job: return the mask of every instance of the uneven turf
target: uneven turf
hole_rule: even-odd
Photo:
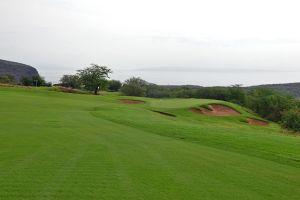
[[[237,105],[219,101],[190,99],[171,99],[167,100],[140,98],[131,98],[146,102],[142,104],[123,104],[119,99],[131,99],[113,94],[98,96],[61,93],[45,89],[7,88],[1,87],[0,92],[0,199],[10,200],[31,199],[68,199],[72,200],[93,199],[156,199],[252,199],[300,199],[300,137],[283,134],[278,125],[270,123],[266,126],[255,126],[245,123],[248,118],[258,118]],[[242,114],[237,116],[206,116],[190,112],[190,108],[208,104],[223,104],[231,107]],[[172,117],[153,111],[153,110],[177,116]]]

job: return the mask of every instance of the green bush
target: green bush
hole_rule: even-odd
[[[197,89],[195,93],[195,98],[211,99],[224,100],[228,100],[229,98],[229,92],[227,88],[217,87],[207,87],[205,88]]]
[[[228,95],[227,100],[237,104],[244,105],[246,101],[246,95],[245,91],[241,88],[241,85],[233,85],[233,86],[228,88]]]
[[[293,109],[283,112],[282,117],[282,121],[281,119],[282,126],[288,129],[293,131],[300,132],[300,113],[298,109]]]
[[[8,75],[4,75],[0,76],[0,83],[15,84],[16,83],[15,78],[14,76],[7,74]]]
[[[78,75],[63,75],[63,76],[60,80],[60,85],[64,87],[73,88],[78,88],[76,89],[80,88],[80,84],[81,86],[80,82],[79,77]]]
[[[111,80],[107,82],[109,83],[108,84],[107,89],[110,91],[116,92],[119,91],[122,85],[122,84],[120,81],[116,80]]]
[[[270,120],[273,121],[277,122],[281,120],[282,114],[285,110],[289,110],[296,107],[297,106],[297,102],[294,98],[289,96],[269,89],[264,89],[260,88],[250,92],[247,97],[246,107],[250,108],[261,116]]]
[[[28,78],[30,77],[22,77],[21,80],[21,84],[25,86],[48,86],[51,85],[49,86],[53,85],[50,83],[46,83],[45,79],[43,77],[39,76],[31,76],[33,77]]]
[[[80,90],[81,89],[76,89],[68,88],[60,86],[56,86],[51,88],[48,90],[53,91],[68,93],[81,94],[92,94],[88,91]]]
[[[159,86],[155,84],[148,84],[146,88],[146,95],[147,97],[156,98],[163,98],[172,97],[170,96],[171,94],[170,89],[160,86]]]
[[[133,77],[131,78],[126,80],[124,84],[121,89],[122,94],[126,95],[127,96],[146,96],[147,87],[148,83],[142,79],[138,77]]]

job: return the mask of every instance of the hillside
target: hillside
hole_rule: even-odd
[[[246,87],[241,87],[244,88],[245,90],[249,90],[257,88],[267,88],[288,94],[296,97],[300,97],[300,83],[288,83],[284,84],[269,84],[252,86]],[[210,88],[212,87],[206,87],[194,85],[159,85],[163,88],[170,89],[178,89],[183,88],[192,90],[193,89],[197,89]],[[224,86],[216,86],[213,88],[227,88]]]
[[[15,62],[8,61],[4,60],[0,60],[0,76],[2,75],[6,75],[8,74],[14,76],[17,82],[21,82],[20,81],[22,77],[26,77],[30,78],[34,76],[38,76],[39,75],[37,70],[34,68],[28,65],[23,64]]]
[[[300,137],[283,134],[279,126],[273,123],[262,126],[253,125],[246,123],[248,119],[259,119],[254,114],[238,105],[222,101],[198,99],[160,99],[124,97],[114,93],[105,93],[100,96],[62,93],[43,88],[10,88],[0,87],[0,178],[1,182],[0,199],[10,200],[53,199],[75,200],[94,199],[118,200],[123,199],[167,200],[186,199],[220,199],[224,200],[241,199],[272,200],[281,199],[300,199]],[[225,110],[231,108],[231,115],[222,115],[230,113]],[[218,107],[221,112],[215,112]]]
[[[300,97],[300,83],[287,83],[285,84],[271,84],[261,85],[249,87],[250,89],[255,88],[261,87],[262,88],[268,88],[282,92],[287,93],[291,95],[296,97]]]

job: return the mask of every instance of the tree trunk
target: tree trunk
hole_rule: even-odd
[[[98,95],[98,87],[96,87],[94,91],[94,95]]]

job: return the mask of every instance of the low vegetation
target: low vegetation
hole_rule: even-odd
[[[18,83],[13,75],[7,74],[8,75],[4,75],[0,76],[0,83],[5,84],[19,85],[28,86],[35,86],[37,87],[44,86],[48,87],[52,86],[52,83],[48,82],[46,82],[44,78],[38,75],[37,76],[27,77],[22,77],[19,83]]]
[[[22,77],[21,80],[21,85],[26,86],[37,86],[35,87],[45,86],[49,87],[53,84],[49,82],[47,83],[43,77],[39,76],[33,76],[29,78],[27,77]]]
[[[283,126],[290,130],[296,131],[300,132],[300,114],[299,110],[295,109],[290,109],[292,110],[287,110],[283,112],[282,118],[281,122]]]
[[[79,89],[81,85],[79,76],[77,75],[63,75],[63,76],[60,80],[60,86],[62,86],[66,88],[68,88]]]
[[[109,80],[107,84],[107,90],[113,92],[118,92],[122,86],[122,83],[120,81],[116,80]]]
[[[51,88],[48,90],[53,91],[68,93],[81,94],[90,94],[90,92],[83,90],[75,89],[68,87],[56,86]]]
[[[9,84],[15,84],[16,82],[15,77],[11,75],[7,74],[8,75],[4,75],[0,76],[0,83]]]
[[[147,87],[148,83],[140,78],[133,77],[126,80],[121,89],[121,91],[124,95],[131,96],[147,96]]]

